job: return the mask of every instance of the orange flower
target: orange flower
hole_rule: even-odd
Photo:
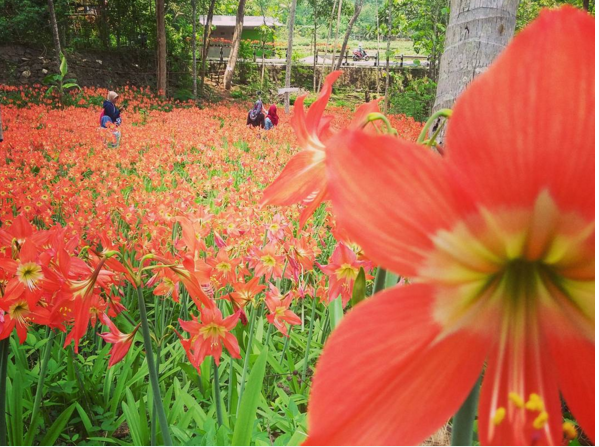
[[[141,323],[136,326],[130,334],[120,332],[116,326],[106,314],[101,314],[100,317],[103,324],[109,327],[109,332],[98,334],[108,343],[114,344],[113,345],[110,351],[110,358],[108,366],[109,368],[122,360],[128,352],[134,339],[136,333]]]
[[[242,309],[249,303],[253,303],[256,296],[266,288],[266,286],[259,284],[260,277],[256,276],[246,283],[242,283],[242,282],[234,284],[233,287],[235,291],[230,294],[232,301],[236,304],[238,308]]]
[[[589,15],[569,7],[556,11],[545,11],[532,25],[520,33],[487,72],[475,80],[458,100],[447,131],[446,159],[422,147],[386,136],[369,136],[357,131],[340,134],[329,146],[327,158],[333,207],[341,224],[372,259],[391,271],[411,277],[415,284],[389,289],[358,306],[347,315],[328,341],[317,367],[309,408],[309,444],[418,444],[456,413],[486,365],[479,407],[478,423],[480,443],[497,445],[560,444],[562,440],[561,393],[582,428],[594,440],[595,413],[594,244],[594,139],[594,67],[594,21]]]
[[[275,326],[284,336],[288,336],[287,328],[285,324],[296,325],[301,324],[301,319],[292,311],[289,308],[293,298],[292,294],[288,293],[286,297],[281,296],[280,292],[277,287],[272,284],[269,284],[270,291],[266,293],[265,301],[269,310],[271,313],[267,315],[267,320]]]

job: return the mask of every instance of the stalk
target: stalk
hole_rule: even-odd
[[[381,267],[379,267],[376,274],[375,279],[373,291],[373,295],[381,291],[385,288],[386,277],[387,271]]]
[[[6,412],[6,388],[7,372],[8,358],[10,347],[9,343],[10,341],[10,336],[0,341],[0,445],[7,445],[7,435]]]
[[[213,359],[214,383],[214,396],[216,407],[217,422],[219,426],[223,425],[223,417],[221,403],[220,391],[219,376],[218,367],[214,358]]]
[[[258,309],[253,309],[251,318],[250,327],[250,331],[247,345],[245,353],[244,366],[243,368],[237,407],[236,416],[239,417],[239,412],[241,400],[245,386],[247,372],[249,368],[249,359],[251,351],[252,342],[254,337],[256,316],[257,313],[261,312],[262,308],[262,302]]]
[[[467,398],[453,418],[451,445],[454,446],[471,446],[473,439],[473,426],[477,411],[478,398],[480,388],[481,378],[480,376]]]
[[[228,388],[228,392],[227,413],[229,414],[231,413],[233,390],[233,385],[234,365],[234,361],[233,357],[230,357],[229,377]]]
[[[302,382],[304,385],[306,377],[308,366],[308,362],[311,342],[313,331],[314,319],[316,307],[316,303],[317,299],[313,298],[311,313],[311,317],[308,336],[305,355],[304,360],[304,367],[302,375]]]
[[[142,293],[141,286],[137,287],[138,304],[140,313],[141,325],[145,348],[151,385],[155,402],[155,408],[163,436],[164,445],[171,446],[172,442],[169,431],[168,425],[162,400],[159,386],[157,370],[154,360],[152,348],[152,343],[147,316],[145,304]]]
[[[37,418],[43,394],[43,390],[45,378],[47,372],[47,368],[51,355],[54,339],[56,334],[54,331],[50,331],[50,333],[40,368],[40,372],[34,402],[29,430],[27,435],[25,445],[32,445],[33,439],[38,426]]]

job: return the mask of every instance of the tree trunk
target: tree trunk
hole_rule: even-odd
[[[288,32],[287,55],[286,64],[285,83],[285,87],[289,89],[291,81],[292,57],[293,34],[294,26],[297,0],[292,0],[291,7],[289,15]],[[289,100],[290,96],[288,92],[285,95],[285,110],[288,114],[290,109]]]
[[[234,31],[231,51],[228,62],[224,77],[224,85],[226,90],[231,90],[232,82],[235,66],[237,61],[243,28],[244,12],[246,0],[239,0],[239,3],[236,18],[236,25]]]
[[[316,74],[317,56],[318,52],[317,51],[317,10],[316,11],[317,4],[317,0],[314,0],[314,21],[313,50],[314,54],[313,61],[313,91],[316,92]]]
[[[337,62],[336,67],[337,71],[341,68],[343,57],[346,51],[349,38],[354,24],[357,20],[360,14],[363,4],[363,0],[356,0],[354,8],[354,14],[350,20],[344,38],[341,50],[340,51],[340,56]]]
[[[165,4],[164,0],[156,0],[157,39],[157,87],[159,95],[165,95],[167,88],[166,47],[165,15]]]
[[[333,45],[331,70],[335,65],[335,60],[336,46],[339,33],[339,29],[340,25],[341,17],[342,4],[343,0],[339,0],[338,7],[337,24],[335,33],[335,37]]]
[[[55,13],[54,4],[53,0],[48,0],[48,5],[50,18],[50,22],[51,26],[54,43],[56,54],[58,66],[60,66],[61,62],[61,56],[62,52],[61,47],[57,22]]]
[[[486,70],[496,57],[506,46],[513,36],[515,28],[518,0],[451,0],[450,16],[445,38],[445,50],[441,58],[437,90],[433,113],[444,108],[451,108],[459,95],[475,77]],[[442,144],[445,132],[441,132],[437,139],[438,143]],[[437,123],[431,128],[436,128]]]
[[[196,38],[196,24],[197,16],[196,18],[197,13],[196,0],[192,0],[192,61],[192,65],[193,87],[193,95],[196,100],[197,98],[197,71]]]
[[[377,98],[380,94],[380,34],[379,15],[378,10],[379,12],[379,5],[378,0],[376,0],[376,17],[377,39],[377,66],[375,71],[376,81],[376,86]]]
[[[321,73],[318,82],[318,88],[315,90],[319,91],[321,87],[322,81],[325,75],[325,70],[326,58],[328,54],[328,49],[331,35],[332,31],[332,27],[334,16],[335,10],[337,6],[337,0],[334,0],[334,2],[329,22],[329,26],[325,48],[325,52],[323,57],[323,61],[321,67]],[[334,59],[334,54],[333,57]]]
[[[387,35],[386,60],[386,67],[385,88],[385,92],[384,109],[385,113],[389,113],[389,99],[390,77],[390,52],[392,20],[392,4],[391,0],[387,0],[388,2],[388,12]]]
[[[583,9],[588,12],[589,11],[590,1],[588,0],[583,0]]]
[[[200,95],[203,95],[203,91],[205,79],[207,58],[209,47],[209,40],[210,36],[213,16],[216,0],[210,0],[208,12],[206,19],[203,36],[202,53],[201,79],[200,88]]]

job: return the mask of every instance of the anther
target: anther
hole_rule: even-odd
[[[518,408],[524,408],[525,403],[522,397],[518,394],[514,392],[510,392],[508,395],[509,400]]]
[[[527,410],[532,411],[542,412],[545,410],[544,403],[542,399],[539,395],[535,393],[531,393],[528,402],[526,402],[525,407]]]
[[[574,424],[568,421],[565,421],[562,426],[563,431],[565,439],[569,440],[569,441],[577,438],[578,436],[578,432]]]
[[[501,424],[501,423],[504,419],[506,415],[506,411],[504,407],[498,407],[492,419],[493,423],[497,426]]]
[[[548,420],[548,414],[546,411],[542,411],[536,418],[533,422],[533,426],[534,428],[539,430],[543,428],[547,422]]]

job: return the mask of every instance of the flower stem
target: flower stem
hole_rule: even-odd
[[[250,329],[247,346],[245,352],[244,366],[243,368],[239,394],[238,399],[238,403],[236,413],[237,417],[239,417],[239,412],[242,396],[244,391],[247,372],[249,368],[249,360],[255,329],[255,323],[257,314],[261,312],[262,308],[262,302],[258,308],[252,310],[250,325]]]
[[[373,291],[373,295],[385,289],[386,277],[387,273],[386,270],[381,267],[379,267],[375,276],[375,279]]]
[[[307,340],[306,351],[304,359],[304,367],[302,375],[302,384],[305,384],[305,381],[307,373],[309,356],[311,342],[313,331],[314,319],[316,307],[316,298],[313,298],[310,321],[309,331]]]
[[[474,420],[476,416],[481,377],[480,376],[467,398],[453,418],[451,442],[451,446],[471,446],[473,439],[473,428]]]
[[[10,336],[0,341],[0,445],[7,445],[7,435],[6,412],[6,391],[7,369],[9,351],[10,345],[9,346]]]
[[[50,331],[50,333],[40,368],[40,373],[37,386],[32,413],[30,426],[27,435],[25,445],[32,445],[34,436],[38,426],[38,422],[37,418],[43,394],[44,383],[48,365],[51,355],[54,339],[56,335],[55,331]]]
[[[286,351],[288,347],[290,339],[290,337],[283,337],[285,338],[285,342],[281,353],[280,362],[278,363],[282,364],[285,356]],[[289,331],[291,329],[291,325],[289,325],[288,328]]]
[[[138,304],[140,313],[141,325],[145,348],[151,385],[155,402],[155,409],[157,414],[163,437],[164,444],[168,446],[172,446],[172,441],[170,435],[167,421],[161,397],[156,366],[154,360],[152,348],[152,343],[147,316],[146,309],[141,287],[137,287]]]
[[[430,127],[437,119],[441,117],[450,118],[452,114],[452,109],[441,109],[432,115],[425,124],[417,140],[417,144],[423,144],[426,138],[427,133]]]
[[[214,358],[213,359],[214,385],[214,396],[216,408],[217,422],[219,426],[223,425],[223,416],[222,411],[220,391],[219,376],[218,367]]]

